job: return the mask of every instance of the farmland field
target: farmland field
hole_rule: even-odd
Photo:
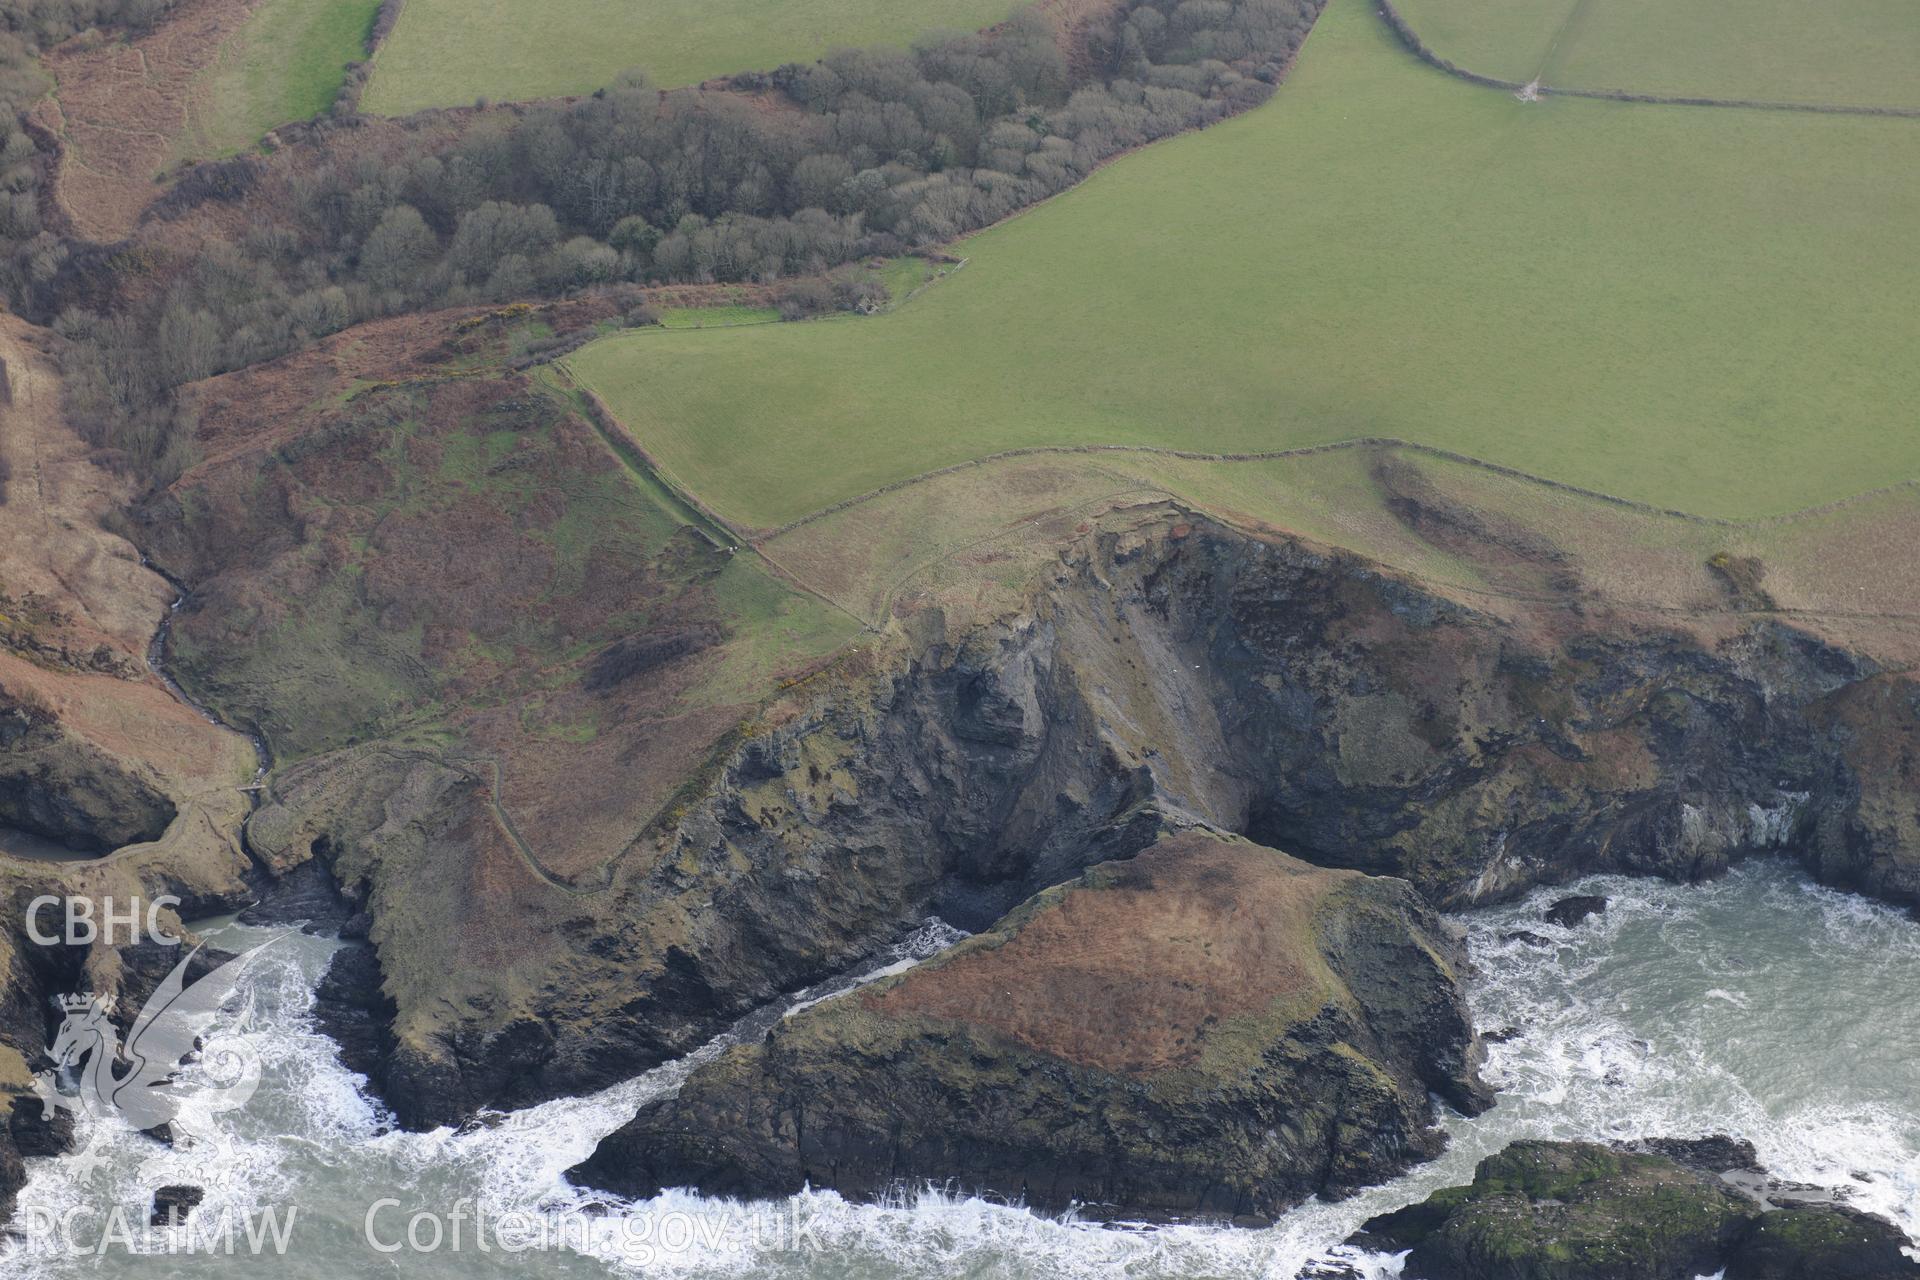
[[[364,41],[380,0],[272,0],[256,9],[197,87],[189,103],[186,135],[180,142],[182,152],[193,158],[227,154],[252,146],[266,131],[288,122],[307,119],[328,110],[343,81],[345,64],[364,57]]]
[[[626,68],[644,68],[662,88],[692,84],[716,76],[815,57],[838,45],[904,44],[932,29],[977,29],[1007,18],[1015,0],[777,0],[544,0],[537,8],[504,0],[410,0],[380,53],[362,106],[370,112],[399,115],[431,106],[466,105],[479,96],[515,100],[588,92],[606,84]]]
[[[1783,102],[1920,108],[1920,21],[1908,0],[1840,0],[1814,7],[1795,0],[1740,0],[1714,5],[1673,3],[1663,0],[1398,0],[1396,7],[1431,49],[1467,69],[1503,79],[1569,88],[1623,90],[1642,94]]]
[[[570,359],[673,476],[737,522],[770,527],[872,487],[998,450],[1037,444],[1128,443],[1220,451],[1270,450],[1369,435],[1414,439],[1594,489],[1709,515],[1752,516],[1794,510],[1920,473],[1920,438],[1912,429],[1920,260],[1906,231],[1920,214],[1920,122],[1902,119],[1663,107],[1560,98],[1531,104],[1439,74],[1408,56],[1362,0],[1334,0],[1272,104],[1125,159],[1063,196],[958,246],[971,263],[896,312],[861,323],[772,325],[702,332],[636,331],[594,343]]]

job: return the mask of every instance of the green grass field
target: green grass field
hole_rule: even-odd
[[[1671,0],[1397,0],[1396,7],[1432,49],[1469,70],[1523,83],[1537,77],[1550,86],[1624,90],[1646,94],[1799,103],[1920,107],[1920,17],[1910,0],[1836,0],[1816,7],[1801,0],[1722,0],[1718,3],[1677,3]]]
[[[722,305],[724,306],[666,308],[660,314],[660,325],[672,329],[697,329],[773,323],[781,319],[777,308],[742,305]]]
[[[1919,317],[1920,121],[1552,99],[1530,104],[1444,76],[1409,57],[1361,0],[1334,0],[1277,99],[1253,113],[1125,158],[1074,190],[961,246],[972,262],[898,311],[862,322],[613,336],[570,358],[673,476],[737,522],[768,527],[887,482],[994,451],[1031,444],[1128,443],[1220,451],[1270,450],[1373,434],[1419,440],[1591,488],[1706,514],[1748,516],[1789,511],[1920,473],[1912,406],[1920,400]]]
[[[543,0],[537,7],[505,0],[409,0],[398,23],[380,52],[362,106],[367,111],[398,116],[430,106],[466,105],[480,96],[507,101],[589,92],[630,68],[644,68],[662,88],[693,84],[712,77],[815,57],[837,46],[904,45],[932,29],[974,30],[1001,21],[1016,7],[1016,0],[671,0]]]
[[[342,83],[346,64],[364,57],[364,41],[380,0],[268,0],[257,9],[196,90],[187,134],[181,141],[182,157],[195,159],[234,153],[254,145],[267,131],[288,122],[306,119],[329,109]]]

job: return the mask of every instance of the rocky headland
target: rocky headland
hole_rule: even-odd
[[[1491,1098],[1474,1071],[1480,1051],[1456,982],[1464,950],[1405,882],[1313,867],[1278,852],[1206,832],[1170,836],[1130,859],[1103,864],[1020,905],[998,925],[912,970],[791,1014],[757,1043],[740,1045],[695,1072],[677,1096],[650,1105],[569,1176],[632,1197],[687,1184],[717,1195],[780,1196],[810,1185],[873,1200],[897,1184],[931,1180],[1044,1208],[1134,1219],[1198,1215],[1262,1221],[1314,1194],[1340,1195],[1381,1180],[1439,1151],[1428,1095],[1475,1113]]]
[[[1910,837],[1915,687],[1903,673],[1772,616],[1705,615],[1690,622],[1606,612],[1583,600],[1486,610],[1344,552],[1157,507],[1128,512],[1072,541],[1019,607],[982,620],[923,609],[872,651],[801,684],[758,712],[589,892],[535,881],[506,853],[473,855],[504,843],[474,772],[426,757],[339,751],[288,766],[248,830],[254,846],[275,867],[323,856],[354,903],[368,905],[384,991],[398,1004],[387,1094],[411,1124],[602,1084],[686,1051],[752,1007],[845,967],[933,913],[977,931],[1040,890],[1197,823],[1242,834],[1316,864],[1402,878],[1442,909],[1495,901],[1598,870],[1702,879],[1753,853],[1793,850],[1822,881],[1912,903],[1919,880]],[[496,893],[446,892],[481,875]]]
[[[180,913],[163,908],[152,918],[172,935],[182,934],[180,918],[246,905],[264,878],[244,847],[242,832],[256,760],[249,741],[179,700],[147,658],[176,593],[129,541],[103,527],[133,497],[130,480],[101,465],[60,411],[59,385],[46,334],[0,313],[0,466],[11,472],[0,527],[0,849],[0,1106],[0,1217],[8,1216],[25,1175],[22,1157],[55,1154],[67,1146],[73,1117],[44,1114],[32,1086],[58,1018],[55,997],[83,990],[105,996],[124,1028],[179,958],[178,948],[129,938],[125,919],[164,894],[180,900]],[[84,897],[102,917],[109,901],[122,922],[115,937],[65,937],[62,900]],[[40,911],[29,934],[29,905],[42,896],[56,901]]]
[[[679,1177],[772,1190],[806,1177],[869,1195],[889,1176],[948,1175],[1038,1203],[1092,1200],[1144,1215],[1268,1216],[1306,1194],[1352,1188],[1432,1152],[1424,1091],[1478,1106],[1463,1020],[1418,1047],[1394,1024],[1404,992],[1368,988],[1371,965],[1326,944],[1337,933],[1436,957],[1422,1008],[1458,1011],[1445,933],[1419,912],[1494,902],[1600,870],[1700,880],[1756,853],[1791,854],[1824,883],[1920,904],[1917,643],[1899,620],[1824,612],[1730,591],[1702,556],[1657,605],[1625,598],[1621,570],[1451,501],[1406,457],[1378,457],[1379,519],[1481,575],[1471,588],[1165,494],[1038,518],[997,585],[935,573],[879,625],[797,667],[725,666],[757,640],[722,604],[750,560],[641,501],[593,415],[521,373],[448,379],[437,361],[472,358],[493,321],[480,315],[439,334],[377,327],[199,389],[201,461],[124,526],[186,594],[168,634],[166,670],[224,723],[258,730],[276,763],[249,816],[247,741],[173,700],[141,658],[173,592],[121,539],[105,543],[146,599],[144,630],[119,619],[104,658],[45,627],[0,657],[16,751],[0,800],[20,829],[69,842],[75,860],[8,868],[18,886],[178,893],[194,908],[243,905],[277,878],[357,940],[322,986],[322,1016],[405,1125],[430,1126],[612,1083],[691,1050],[747,1012],[859,962],[935,914],[982,937],[947,962],[797,1016],[642,1122],[686,1125],[699,1106],[715,1145],[648,1160],[617,1136],[582,1175],[634,1187]],[[1179,1054],[1137,1062],[1081,1037],[1051,991],[1030,991],[1004,1009],[965,1006],[963,975],[1072,911],[1043,903],[1152,898],[1099,879],[1139,865],[1185,910],[1213,901],[1174,864],[1196,849],[1326,887],[1283,948],[1317,977],[1290,995],[1210,971],[1165,1025],[1114,1017],[1110,1035],[1180,1038]],[[119,963],[110,951],[44,966],[16,936],[5,959],[24,978],[0,1035],[25,1064],[44,1041],[44,996]],[[1084,1143],[1068,1161],[966,1104],[971,1044]],[[884,1093],[847,1090],[838,1129],[820,1126],[822,1073],[874,1079],[872,1050],[922,1093],[924,1140],[896,1155]],[[1210,1171],[1146,1131],[1200,1122],[1236,1135]],[[1232,1054],[1233,1108],[1178,1098],[1171,1083]],[[1280,1099],[1301,1118],[1293,1130],[1243,1120]],[[563,522],[568,501],[602,512],[590,536]],[[1129,961],[1136,993],[1172,957]],[[1191,930],[1251,928],[1223,906]],[[1096,1137],[1152,1172],[1123,1176]]]

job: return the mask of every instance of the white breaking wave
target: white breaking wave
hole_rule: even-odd
[[[1339,1258],[1374,1280],[1400,1275],[1399,1259],[1337,1248],[1365,1218],[1469,1179],[1475,1162],[1521,1137],[1612,1139],[1729,1133],[1750,1139],[1777,1176],[1839,1189],[1855,1204],[1920,1229],[1920,1020],[1905,999],[1920,981],[1920,926],[1888,908],[1812,886],[1783,866],[1749,865],[1706,887],[1603,877],[1469,916],[1470,1000],[1481,1028],[1516,1032],[1490,1048],[1488,1076],[1502,1090],[1497,1108],[1478,1119],[1445,1118],[1453,1145],[1441,1159],[1344,1202],[1306,1204],[1266,1231],[1192,1224],[1121,1230],[1037,1215],[933,1186],[908,1191],[889,1205],[855,1205],[824,1191],[745,1206],[676,1192],[629,1205],[569,1185],[563,1175],[646,1101],[665,1095],[734,1039],[724,1035],[695,1053],[605,1090],[427,1133],[398,1132],[311,1024],[312,988],[333,944],[296,938],[256,971],[258,1024],[248,1033],[265,1058],[265,1081],[247,1110],[208,1119],[221,1133],[216,1152],[169,1151],[132,1132],[109,1134],[106,1167],[88,1181],[70,1157],[33,1161],[21,1217],[87,1201],[145,1209],[154,1186],[177,1181],[206,1187],[205,1215],[297,1204],[303,1225],[276,1274],[450,1276],[782,1275],[806,1280],[1007,1275],[1038,1277],[1241,1277],[1290,1280],[1308,1260]],[[381,1228],[391,1238],[417,1209],[444,1213],[456,1203],[578,1227],[557,1252],[379,1256],[361,1230],[367,1204],[385,1196],[399,1205]],[[17,1243],[0,1267],[33,1277],[258,1275],[250,1259],[169,1259],[167,1231],[152,1231],[136,1248],[95,1259],[29,1258]],[[964,936],[934,921],[852,979],[798,994],[788,1005],[803,1005],[921,960]],[[1612,908],[1570,930],[1541,921],[1547,903],[1572,891],[1606,893]],[[661,1225],[726,1223],[725,1232],[668,1239]],[[1521,927],[1552,939],[1548,948],[1505,939]],[[782,1008],[745,1023],[742,1034],[760,1034]],[[224,945],[245,945],[265,931],[234,930]],[[804,1251],[790,1249],[802,1221]]]

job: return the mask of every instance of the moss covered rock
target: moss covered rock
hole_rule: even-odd
[[[1726,1270],[1725,1280],[1893,1280],[1920,1275],[1920,1267],[1903,1251],[1909,1242],[1892,1223],[1842,1206],[1796,1206],[1783,1211],[1761,1214],[1752,1224]]]
[[[788,1017],[760,1043],[738,1046],[693,1074],[678,1097],[651,1104],[572,1173],[577,1180],[636,1196],[684,1184],[712,1193],[774,1196],[811,1184],[870,1199],[902,1180],[933,1179],[1051,1209],[1080,1204],[1099,1214],[1155,1218],[1199,1213],[1262,1220],[1315,1193],[1339,1194],[1385,1178],[1441,1149],[1428,1093],[1469,1111],[1484,1108],[1487,1093],[1474,1072],[1479,1050],[1455,982],[1458,946],[1406,883],[1311,866],[1247,843],[1187,832],[1030,899],[998,926],[929,963]]]
[[[1725,1280],[1878,1280],[1920,1276],[1920,1269],[1901,1252],[1906,1240],[1892,1223],[1831,1204],[1791,1203],[1779,1208],[1754,1195],[1753,1151],[1745,1144],[1717,1139],[1696,1142],[1654,1142],[1636,1150],[1587,1143],[1522,1141],[1479,1163],[1472,1185],[1441,1190],[1420,1204],[1370,1220],[1362,1235],[1370,1243],[1409,1250],[1404,1271],[1409,1280],[1684,1280],[1724,1272]]]

